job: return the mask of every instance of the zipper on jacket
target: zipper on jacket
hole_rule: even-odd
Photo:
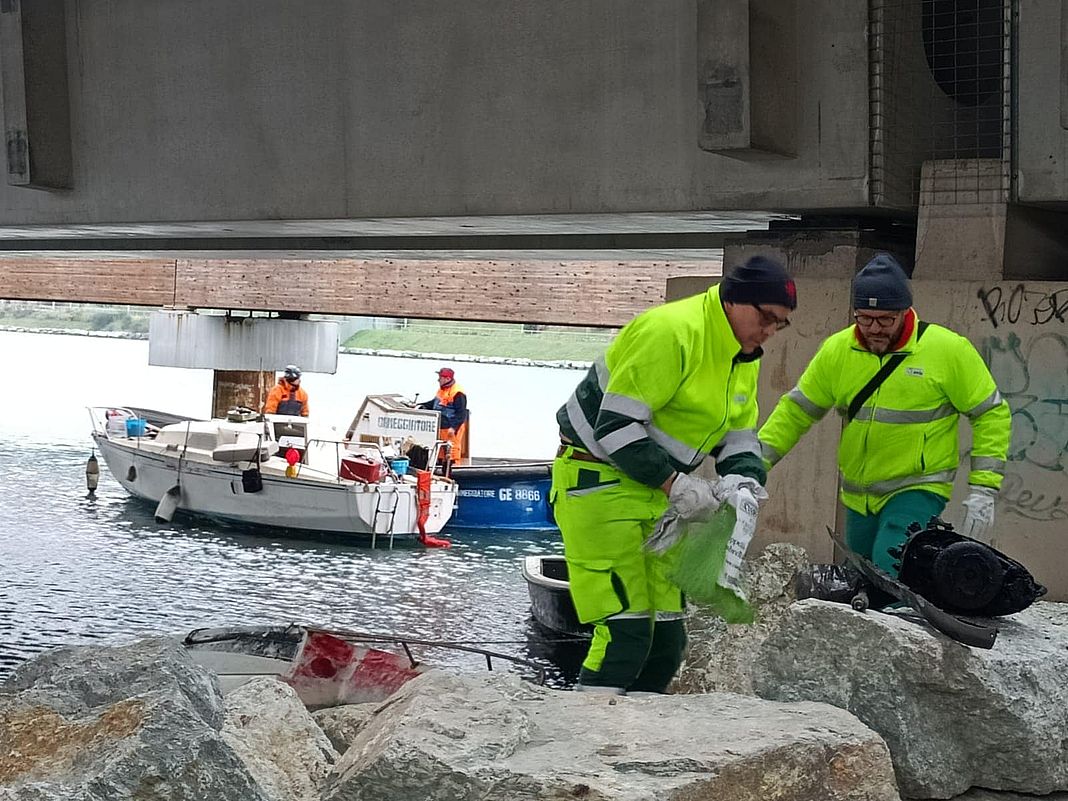
[[[709,442],[717,431],[722,431],[729,421],[730,415],[730,402],[733,377],[736,364],[732,359],[731,367],[728,373],[728,378],[725,383],[726,389],[724,399],[724,416],[720,423],[711,434],[707,436],[699,452],[704,455],[708,455],[710,446]],[[721,434],[720,439],[723,439]]]

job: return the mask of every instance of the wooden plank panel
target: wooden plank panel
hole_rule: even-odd
[[[177,306],[326,313],[333,314],[598,326],[621,326],[642,310],[664,301],[667,278],[719,274],[719,260],[683,262],[652,261],[636,262],[607,261],[378,259],[264,259],[178,258],[174,302]]]
[[[0,257],[0,299],[145,305],[162,306],[174,304],[175,259],[75,257],[48,257],[7,254]]]

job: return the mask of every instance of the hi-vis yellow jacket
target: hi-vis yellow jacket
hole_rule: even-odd
[[[922,489],[949,498],[959,461],[958,420],[961,413],[970,419],[973,431],[969,484],[1000,489],[1011,433],[1010,411],[980,355],[967,339],[941,326],[928,325],[925,331],[918,323],[902,348],[880,357],[860,346],[852,326],[827,338],[801,376],[796,387],[783,396],[758,434],[766,461],[772,465],[784,456],[813,424],[833,408],[844,416],[852,400],[894,352],[908,354],[902,363],[866,401],[852,421],[844,424],[838,451],[842,501],[846,507],[863,514],[878,513],[892,496],[906,490]]]
[[[763,483],[766,477],[755,429],[758,413],[756,393],[761,349],[745,355],[730,325],[716,285],[703,294],[648,309],[626,325],[613,341],[602,358],[597,360],[557,415],[562,439],[611,464],[635,480],[656,488],[675,471],[690,473],[712,452],[719,472],[748,475]]]

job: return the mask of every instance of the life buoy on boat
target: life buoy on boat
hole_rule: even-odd
[[[417,525],[419,533],[419,540],[425,547],[451,547],[451,541],[428,535],[425,528],[429,515],[431,500],[431,494],[432,472],[420,469],[417,473],[416,491],[417,507]]]

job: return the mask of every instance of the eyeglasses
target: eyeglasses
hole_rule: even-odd
[[[885,315],[873,315],[861,313],[854,313],[854,318],[860,327],[871,328],[891,328],[900,320],[901,313]]]
[[[786,328],[791,324],[789,318],[780,318],[771,312],[767,311],[758,304],[752,303],[751,306],[757,310],[762,328],[774,326],[776,331],[780,331]]]

